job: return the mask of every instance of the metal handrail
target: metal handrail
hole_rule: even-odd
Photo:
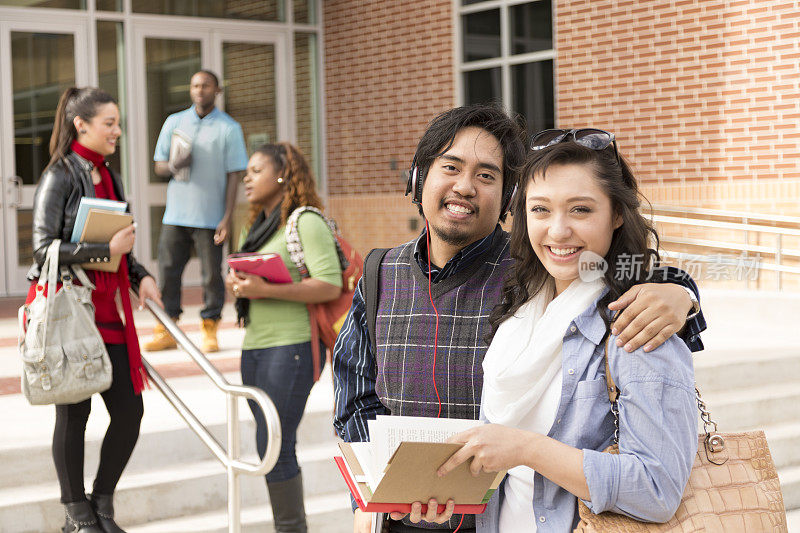
[[[775,247],[756,245],[728,243],[703,239],[663,237],[659,236],[660,243],[673,244],[706,248],[731,250],[743,252],[754,252],[760,254],[769,255],[773,256],[777,254]],[[788,258],[800,260],[800,250],[792,249],[783,249],[782,254],[784,258]]]
[[[783,237],[800,237],[800,217],[795,217],[724,211],[699,208],[687,208],[657,205],[642,211],[655,223],[714,229],[739,231],[744,232],[744,244],[693,238],[663,236],[661,243],[697,247],[709,249],[764,253],[774,257],[774,263],[759,263],[759,269],[776,272],[777,290],[782,289],[782,273],[800,274],[800,268],[782,265],[784,259],[798,259],[799,250],[783,249]],[[750,245],[750,232],[775,236],[775,246]],[[678,259],[707,260],[700,255],[673,251],[669,252],[663,251],[664,255]],[[733,219],[739,222],[711,219],[712,217]]]
[[[227,451],[198,419],[166,382],[143,357],[143,364],[149,375],[151,382],[164,396],[219,461],[226,467],[228,486],[228,533],[239,533],[241,529],[241,512],[240,475],[264,475],[270,471],[277,462],[281,444],[281,428],[278,413],[272,401],[264,391],[254,387],[230,384],[219,371],[188,338],[167,313],[150,299],[145,299],[145,305],[150,311],[220,390],[226,394],[228,447]],[[253,400],[262,410],[267,425],[267,442],[265,454],[259,463],[255,464],[240,460],[240,444],[238,406],[238,397]]]
[[[649,211],[655,214],[656,212],[677,214],[684,215],[694,215],[706,217],[715,217],[739,219],[744,223],[752,222],[756,223],[760,222],[776,224],[781,224],[794,225],[800,228],[800,217],[780,215],[734,211],[689,207],[681,207],[656,204],[651,204]]]
[[[709,220],[658,215],[653,215],[652,219],[657,222],[670,223],[712,228],[748,231],[796,236],[800,236],[800,229],[768,226],[745,223],[737,223]]]

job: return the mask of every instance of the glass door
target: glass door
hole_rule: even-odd
[[[292,104],[289,100],[291,95],[285,44],[282,34],[269,36],[215,30],[212,49],[216,54],[224,90],[222,94],[223,109],[242,125],[248,156],[263,144],[295,139],[293,114],[288,111]],[[248,209],[242,186],[238,190],[238,196],[230,244],[234,249],[238,244],[238,237],[247,217]]]
[[[253,32],[249,27],[240,28],[234,23],[227,23],[232,28],[223,30],[198,20],[190,30],[176,30],[174,25],[162,27],[150,23],[145,27],[135,29],[134,82],[132,89],[132,109],[146,110],[131,117],[131,130],[135,140],[132,175],[137,177],[133,186],[137,192],[137,219],[143,235],[147,235],[147,242],[137,243],[138,258],[156,271],[157,249],[165,203],[168,180],[157,177],[153,171],[153,155],[156,141],[165,119],[171,114],[190,107],[189,82],[193,73],[202,68],[210,69],[220,77],[223,92],[216,104],[241,124],[249,154],[262,143],[290,138],[290,113],[286,113],[289,84],[275,81],[287,78],[285,38],[283,34],[265,36],[262,31]],[[184,275],[184,285],[200,283],[199,263],[191,260]],[[240,206],[237,212],[246,210]]]
[[[86,85],[88,81],[88,54],[74,52],[89,50],[85,23],[66,20],[50,23],[43,21],[0,21],[0,122],[0,167],[3,232],[5,254],[1,261],[3,278],[0,294],[23,294],[28,289],[25,275],[32,262],[32,209],[34,192],[40,176],[49,160],[49,144],[58,100],[64,89],[74,85]]]
[[[135,31],[134,84],[131,101],[132,109],[141,110],[131,116],[131,134],[135,141],[131,163],[133,180],[131,185],[136,192],[135,214],[140,230],[137,245],[137,258],[147,266],[153,273],[157,272],[157,249],[167,193],[168,180],[155,175],[153,167],[153,154],[162,125],[169,115],[190,107],[189,84],[191,76],[204,66],[203,58],[208,55],[209,41],[208,37],[199,32],[160,31],[149,24],[146,30]],[[199,269],[193,260],[188,266],[183,282],[190,283],[199,277]]]

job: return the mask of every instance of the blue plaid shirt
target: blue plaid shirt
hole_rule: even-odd
[[[333,354],[333,368],[335,403],[334,426],[336,431],[342,439],[348,442],[369,441],[367,421],[388,412],[375,393],[376,371],[376,357],[369,339],[362,280],[357,284],[352,305],[337,339]],[[438,283],[467,267],[491,247],[494,231],[487,236],[465,247],[449,260],[444,267],[431,265],[431,278],[433,283]],[[680,336],[693,353],[704,348],[699,334],[706,329],[706,322],[701,312],[687,321]],[[673,267],[658,270],[663,274],[652,280],[679,284],[690,288],[699,299],[699,290],[690,276],[681,270]],[[427,235],[424,229],[416,241],[414,257],[423,273],[428,274]]]

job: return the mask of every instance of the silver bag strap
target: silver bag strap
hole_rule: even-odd
[[[43,324],[43,328],[42,347],[46,346],[48,321],[51,304],[51,294],[54,295],[56,291],[56,287],[58,279],[58,259],[61,240],[57,238],[51,242],[48,248],[45,260],[42,266],[36,289],[37,293],[43,290],[45,291],[45,314]]]

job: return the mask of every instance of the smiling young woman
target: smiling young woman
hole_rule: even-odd
[[[622,225],[622,217],[614,212],[610,199],[604,192],[595,176],[595,172],[590,166],[578,164],[551,165],[545,176],[543,172],[532,178],[528,185],[526,203],[527,213],[526,224],[531,247],[536,256],[555,282],[556,296],[564,291],[579,275],[579,259],[583,252],[590,251],[601,257],[605,256],[609,249],[613,232]]]
[[[504,299],[492,314],[493,338],[483,362],[484,377],[481,412],[488,423],[456,436],[451,440],[465,445],[439,469],[444,476],[456,465],[470,459],[472,472],[508,470],[508,474],[483,515],[476,517],[479,532],[573,531],[579,497],[595,512],[613,511],[646,521],[665,522],[675,513],[690,473],[697,446],[693,369],[690,349],[675,334],[647,354],[642,348],[629,353],[616,345],[609,330],[612,317],[607,305],[646,277],[658,256],[651,246],[658,238],[648,221],[639,214],[639,193],[628,165],[608,143],[600,146],[580,144],[570,135],[564,135],[551,145],[531,153],[523,170],[520,194],[514,204],[510,251],[517,261],[504,289]],[[621,255],[641,258],[643,267],[637,276],[621,277],[610,267],[601,278],[581,279],[579,264],[581,254],[591,254],[614,266]],[[615,437],[615,418],[606,388],[607,370],[622,392],[618,399],[619,455],[601,453]]]
[[[134,226],[120,230],[106,243],[70,243],[80,197],[94,197],[124,201],[124,191],[120,177],[106,164],[105,157],[114,153],[120,134],[119,111],[113,98],[102,90],[90,87],[73,88],[64,92],[59,102],[50,145],[51,161],[41,176],[35,195],[33,213],[33,233],[34,263],[28,274],[33,292],[48,247],[54,239],[61,239],[59,262],[61,266],[107,260],[112,255],[124,255],[117,272],[87,271],[95,286],[91,296],[95,310],[94,319],[110,357],[113,381],[110,389],[101,394],[110,416],[110,422],[104,438],[97,474],[89,501],[84,491],[84,434],[91,407],[91,398],[75,404],[55,405],[56,419],[53,437],[53,456],[61,491],[61,501],[65,506],[66,521],[63,531],[70,533],[118,533],[122,531],[114,521],[113,494],[138,438],[143,409],[141,394],[146,379],[135,329],[129,291],[131,286],[136,287],[141,301],[148,297],[161,305],[160,295],[153,278],[131,253],[135,240]],[[122,303],[124,324],[116,303],[117,295]]]

